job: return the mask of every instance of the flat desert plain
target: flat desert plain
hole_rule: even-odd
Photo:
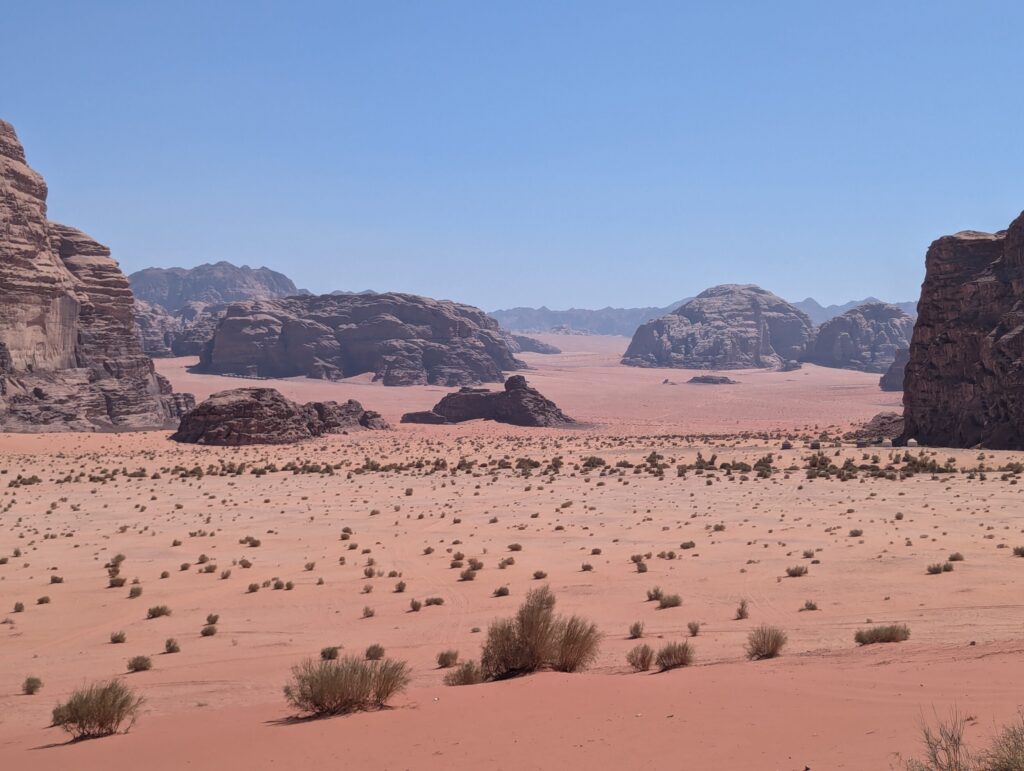
[[[877,375],[807,366],[796,372],[730,371],[736,386],[686,385],[693,372],[619,367],[624,338],[544,336],[565,351],[557,356],[525,355],[530,383],[581,423],[570,430],[524,429],[489,423],[437,426],[398,425],[401,412],[429,408],[447,389],[294,379],[263,382],[298,400],[355,398],[392,421],[394,430],[333,436],[299,445],[232,449],[177,445],[165,433],[0,435],[0,703],[0,769],[559,768],[886,769],[919,752],[919,726],[957,711],[967,719],[967,740],[980,746],[1024,705],[1024,559],[1012,555],[1024,542],[1021,453],[923,448],[910,451],[822,444],[827,462],[847,471],[809,479],[810,439],[838,434],[901,401],[877,388]],[[592,618],[604,634],[597,661],[583,674],[549,673],[481,685],[445,688],[436,654],[452,648],[463,659],[478,657],[490,621],[512,615],[529,589],[545,584],[555,593],[559,611]],[[384,710],[320,720],[297,720],[281,692],[293,665],[331,645],[359,655],[372,643],[411,665],[412,684]],[[119,675],[145,698],[142,715],[128,734],[75,743],[49,724],[52,706],[85,682]],[[632,671],[625,654],[639,642],[655,647],[684,639],[696,650],[692,666],[661,673]],[[186,360],[157,363],[177,389],[204,395],[250,382],[188,373]],[[789,639],[779,658],[750,662],[744,654],[749,632],[762,623],[783,629]],[[854,632],[879,624],[906,624],[912,633],[906,642],[856,646]],[[105,566],[119,554],[125,586],[109,588]],[[484,563],[470,581],[451,563],[459,556]],[[647,594],[656,587],[683,600],[663,610]],[[153,669],[128,674],[127,660],[149,655]],[[44,681],[37,695],[20,694],[28,675]],[[771,454],[767,477],[746,467]],[[200,635],[210,613],[219,615],[214,635]],[[148,609],[162,604],[171,614],[147,620]],[[629,626],[642,621],[643,640],[629,639]],[[443,599],[413,613],[410,600]],[[164,654],[166,638],[176,638],[181,651]],[[950,570],[927,571],[956,555]],[[750,616],[735,618],[744,599]]]

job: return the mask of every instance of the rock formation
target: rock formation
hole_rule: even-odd
[[[206,345],[212,338],[219,322],[229,306],[225,304],[209,305],[196,301],[187,303],[172,314],[159,306],[135,299],[135,320],[139,330],[143,351],[148,355],[155,358],[173,356],[199,356]]]
[[[456,423],[477,419],[484,419],[521,426],[548,427],[575,423],[573,419],[567,416],[551,401],[542,396],[537,390],[529,386],[523,376],[515,375],[508,378],[502,391],[465,387],[454,393],[446,395],[430,411],[406,413],[400,420],[404,423],[418,423],[439,424]]]
[[[723,285],[708,289],[672,313],[646,323],[638,328],[621,362],[626,365],[645,367],[670,367],[700,369],[779,368],[788,360],[800,359],[813,334],[811,322],[805,314],[772,293],[753,285]]]
[[[525,352],[552,355],[561,353],[561,349],[528,336],[516,334],[508,334],[505,336],[510,350],[514,353]]]
[[[619,308],[551,310],[545,307],[536,308],[522,307],[494,311],[490,313],[504,328],[517,332],[528,332],[557,331],[567,334],[581,334],[631,336],[640,324],[671,312],[692,298],[688,298],[664,307]]]
[[[904,431],[905,425],[904,418],[901,414],[889,411],[877,414],[866,423],[858,428],[846,434],[845,438],[858,440],[873,443],[877,443],[887,439],[892,440],[897,439]]]
[[[310,296],[230,305],[202,354],[197,371],[248,376],[286,377],[301,375],[335,380],[368,372],[386,385],[432,384],[450,386],[502,381],[502,371],[526,367],[514,357],[495,321],[475,307],[406,294],[376,294]]]
[[[711,385],[727,385],[736,384],[739,382],[726,376],[703,375],[701,376],[693,376],[686,382],[690,384]]]
[[[925,445],[1006,449],[1024,449],[1024,213],[1005,230],[995,234],[967,231],[933,241],[926,255],[926,271],[904,381],[904,413],[906,424],[903,439],[915,438]]]
[[[191,269],[177,268],[147,268],[131,274],[128,278],[135,297],[152,305],[157,305],[172,313],[178,311],[190,303],[209,305],[248,300],[267,300],[301,294],[294,284],[287,276],[264,267],[254,269],[244,265],[240,267],[224,261],[211,264],[203,264]]]
[[[884,303],[871,303],[856,307],[823,323],[818,329],[813,341],[808,345],[805,361],[828,367],[852,369],[868,372],[884,373],[893,362],[898,350],[907,348],[913,331],[913,320],[897,306]]]
[[[168,381],[155,373],[151,360],[142,353],[134,323],[133,297],[127,281],[108,249],[75,229],[46,220],[47,188],[42,178],[27,165],[23,149],[11,124],[0,120],[0,429],[11,431],[103,430],[164,427],[192,403],[188,394],[172,394]]]
[[[909,360],[909,349],[903,348],[896,352],[894,360],[880,379],[879,384],[882,391],[902,391],[905,374],[905,367]]]
[[[286,398],[274,388],[239,388],[216,393],[183,415],[178,430],[170,437],[175,441],[208,445],[235,446],[257,444],[287,444],[327,434],[364,429],[388,429],[388,425],[378,413],[364,410],[359,402],[351,400],[341,404],[333,401],[299,404]]]
[[[820,325],[833,318],[862,305],[883,303],[885,302],[870,296],[862,300],[823,306],[814,299],[809,297],[801,301],[791,303],[796,307],[806,313],[814,325]],[[895,305],[913,319],[916,318],[916,301],[900,301],[886,304]]]

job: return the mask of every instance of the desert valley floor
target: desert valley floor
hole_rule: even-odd
[[[914,449],[955,472],[807,478],[808,441],[827,431],[832,437],[884,410],[899,409],[901,395],[879,391],[877,375],[808,366],[795,372],[731,371],[735,386],[686,385],[693,372],[618,366],[625,338],[547,335],[564,353],[552,356],[525,354],[527,379],[581,424],[571,430],[523,429],[489,423],[437,426],[398,425],[402,412],[429,408],[449,388],[386,388],[363,379],[333,383],[302,378],[264,382],[299,400],[355,398],[392,421],[394,431],[352,433],[290,446],[232,449],[185,446],[168,441],[169,433],[0,435],[0,588],[0,769],[330,768],[400,769],[513,768],[887,769],[919,750],[919,724],[957,710],[969,718],[968,739],[979,744],[1024,706],[1024,559],[1012,555],[1024,542],[1022,453]],[[583,675],[546,673],[484,685],[445,688],[434,658],[445,648],[475,658],[490,621],[513,613],[527,590],[544,583],[555,592],[559,610],[593,618],[605,635],[597,663]],[[412,667],[413,684],[384,711],[296,722],[281,692],[292,665],[332,644],[357,654],[375,642]],[[53,704],[89,678],[122,675],[146,700],[141,719],[128,734],[72,744],[48,723]],[[650,645],[688,638],[687,623],[700,622],[694,666],[659,674],[633,672],[625,661],[632,622],[642,621]],[[823,443],[833,464],[905,468],[904,450]],[[157,361],[176,389],[204,396],[248,381],[188,373],[190,359]],[[778,659],[750,663],[743,654],[747,633],[762,622],[784,628],[789,643]],[[857,647],[856,630],[881,623],[906,623],[912,636],[904,643]],[[773,474],[676,469],[699,455],[718,464],[772,457]],[[683,597],[681,606],[660,610],[646,595],[654,586]],[[450,565],[457,551],[484,564],[471,581]],[[108,589],[105,564],[119,553],[127,585]],[[126,660],[141,653],[154,659],[151,671],[126,674]],[[45,683],[37,696],[20,695],[21,682],[31,674]],[[956,553],[955,570],[931,575],[926,569]],[[215,636],[200,636],[208,613],[220,614]],[[147,608],[168,605],[172,615],[147,620]],[[521,458],[540,462],[528,476],[516,467]],[[409,600],[444,599],[412,613]],[[168,637],[179,640],[180,653],[163,654]],[[786,569],[801,565],[808,574],[790,578]],[[750,618],[733,618],[745,598]],[[640,573],[630,557],[649,554]],[[143,593],[128,598],[135,577]]]

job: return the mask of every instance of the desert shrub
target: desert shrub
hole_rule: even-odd
[[[127,668],[129,672],[149,671],[152,667],[152,662],[148,656],[133,656],[127,663]]]
[[[1014,557],[1024,557],[1024,546],[1019,546],[1013,548],[1012,552]]]
[[[927,566],[927,574],[931,575],[940,574],[943,572],[943,567],[942,563],[935,563]]]
[[[429,597],[425,599],[424,604],[428,606],[439,606],[444,604],[444,599],[440,597]]]
[[[656,663],[660,671],[665,671],[690,665],[693,660],[693,650],[689,642],[670,642],[663,646],[658,652],[656,658]]]
[[[43,684],[41,679],[33,676],[28,676],[24,681],[22,685],[22,693],[26,695],[35,695],[41,688]]]
[[[339,646],[328,646],[321,649],[320,654],[320,658],[325,661],[336,660],[339,656]]]
[[[643,637],[644,628],[645,624],[641,621],[634,621],[629,628],[629,639],[638,639]]]
[[[803,565],[795,565],[797,566],[788,567],[786,570],[787,575],[790,577],[800,577],[806,575],[808,572],[808,568]]]
[[[284,688],[285,697],[292,706],[304,713],[316,716],[333,715],[383,707],[391,696],[403,690],[409,682],[408,666],[405,662],[392,660],[366,662],[354,656],[348,656],[335,660],[321,660],[307,659],[292,668],[292,680]]]
[[[511,593],[508,586],[501,586],[494,590],[493,595],[495,597],[502,597],[507,596]]]
[[[953,562],[962,561],[965,559],[963,554],[959,552],[954,552],[949,555],[948,560],[949,562]]]
[[[118,631],[110,633],[110,642],[113,644],[118,644],[126,642],[126,633],[123,631]]]
[[[811,600],[806,600],[801,610],[806,611],[814,611],[818,610],[818,606],[816,602]]]
[[[398,581],[394,588],[394,593],[403,593],[406,588],[406,582],[402,581]]]
[[[681,597],[677,594],[664,594],[659,601],[659,609],[666,609],[680,606],[682,603]]]
[[[209,613],[206,618],[206,623],[209,625],[214,625],[218,623],[219,619],[219,614],[213,613]]]
[[[200,634],[204,637],[208,637],[216,635],[217,631],[216,625],[212,624],[207,624],[201,628]]]
[[[648,566],[646,562],[639,562],[635,563],[637,573],[644,573],[648,572]]]
[[[76,739],[94,738],[114,734],[126,723],[129,729],[134,723],[144,700],[131,689],[117,679],[106,682],[98,682],[75,691],[67,701],[54,707],[52,715],[52,725],[68,732]]]
[[[164,605],[156,606],[150,607],[147,612],[147,619],[155,619],[164,616],[171,616],[171,611],[168,606]]]
[[[410,601],[410,610],[413,612],[417,612],[421,610],[423,603],[415,598]]]
[[[20,602],[15,602],[13,608],[13,612],[20,613],[24,611],[24,603],[19,601]]]
[[[362,613],[362,618],[370,618],[375,615],[375,611],[372,607],[368,606],[364,606]]]
[[[533,578],[536,580],[541,580],[547,577],[547,572],[540,570],[538,570],[533,572]]]
[[[746,656],[752,660],[759,660],[777,657],[787,642],[787,636],[783,630],[769,625],[760,625],[749,633],[746,649]]]
[[[694,621],[690,621],[687,625],[688,630],[691,636],[694,637],[698,636],[701,626],[699,622]]]
[[[648,644],[639,644],[630,650],[626,656],[627,663],[636,671],[648,671],[651,667],[654,657],[654,651]]]
[[[864,534],[862,529],[852,529],[848,532],[850,537],[860,537]]]
[[[42,596],[37,599],[37,604],[40,605],[48,604],[51,602],[51,598],[48,596]]]
[[[465,581],[471,581],[475,579],[477,572],[471,568],[467,568],[460,572],[460,580]]]
[[[50,575],[50,584],[60,584],[64,581],[63,577],[56,575]]]
[[[589,572],[593,571],[593,567],[592,564],[588,563],[583,563],[581,566],[581,571],[585,572]]]
[[[655,587],[646,591],[647,601],[660,601],[663,595],[663,590],[659,587]]]
[[[746,620],[749,616],[749,602],[745,599],[741,599],[735,613],[735,620]]]
[[[893,625],[882,625],[858,630],[855,634],[855,642],[860,645],[901,642],[910,638],[910,628],[903,624],[895,624]]]
[[[168,638],[165,642],[165,646],[164,646],[166,654],[171,654],[180,652],[180,646],[175,638]]]
[[[482,671],[479,665],[476,661],[470,660],[457,665],[454,669],[446,674],[443,681],[446,686],[457,686],[477,684],[483,682],[484,678]]]
[[[380,644],[372,644],[365,650],[365,658],[368,660],[374,661],[382,659],[385,653],[385,649]]]
[[[557,645],[551,664],[555,670],[563,672],[576,672],[587,668],[596,658],[602,635],[595,624],[578,616],[573,616],[560,620],[557,638]]]
[[[441,652],[437,656],[437,664],[439,668],[449,668],[454,666],[458,660],[458,651],[454,650],[446,650]]]
[[[247,588],[247,593],[255,593],[259,591],[260,587],[259,583],[254,583],[249,584]]]
[[[135,599],[141,596],[143,590],[141,585],[131,585],[129,593],[129,599]]]

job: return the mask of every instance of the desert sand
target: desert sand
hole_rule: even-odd
[[[581,424],[569,430],[522,429],[488,423],[441,426],[397,425],[402,412],[429,408],[448,389],[429,387],[388,388],[360,379],[334,383],[302,379],[263,381],[297,400],[356,398],[394,423],[393,431],[352,433],[285,447],[203,448],[169,443],[169,433],[0,435],[0,585],[0,768],[325,768],[566,768],[881,769],[919,751],[919,724],[956,709],[969,716],[968,740],[982,742],[1024,705],[1024,560],[1011,554],[1024,540],[1019,475],[996,469],[1024,461],[1022,453],[922,449],[942,466],[952,457],[957,471],[892,479],[861,472],[849,480],[807,478],[808,439],[837,434],[885,409],[898,409],[901,395],[879,391],[877,375],[808,366],[794,372],[730,371],[736,386],[686,385],[693,371],[619,367],[625,338],[540,336],[564,350],[557,356],[525,355],[527,379]],[[557,594],[559,610],[593,618],[605,634],[597,662],[584,674],[540,673],[513,681],[445,688],[434,658],[444,648],[475,658],[490,621],[513,613],[527,590],[546,583]],[[332,644],[356,654],[375,642],[412,667],[413,683],[384,711],[297,722],[281,691],[292,665]],[[48,723],[53,705],[87,680],[120,675],[147,699],[139,721],[128,734],[74,744]],[[640,620],[649,645],[688,638],[687,622],[700,622],[694,666],[661,674],[633,672],[625,661],[630,623]],[[190,374],[192,360],[167,359],[156,364],[178,390],[203,396],[252,381]],[[778,659],[750,662],[743,656],[747,633],[762,622],[784,628],[789,642]],[[752,464],[771,452],[776,472],[769,476],[674,470],[699,455]],[[903,458],[903,450],[824,446],[835,463],[886,465]],[[907,623],[912,633],[905,643],[857,647],[854,631],[880,623]],[[463,581],[449,564],[458,550],[485,563],[473,581]],[[660,610],[645,595],[654,586],[682,595],[682,606]],[[118,553],[128,585],[108,589],[104,565]],[[137,654],[152,656],[152,670],[127,675],[125,661]],[[929,576],[926,567],[961,552],[953,571]],[[410,613],[410,598],[442,597],[445,604]],[[38,695],[20,695],[21,682],[32,674],[44,682]],[[520,457],[542,462],[529,478],[513,468]],[[663,476],[641,465],[652,452],[663,455]],[[220,614],[215,636],[200,637],[208,613]],[[146,619],[148,607],[170,606],[168,617]],[[559,473],[541,473],[557,455],[565,462]],[[578,465],[592,455],[608,465],[589,470]],[[749,602],[749,619],[733,618],[742,598]],[[163,654],[168,637],[179,640],[180,653]],[[364,576],[369,557],[385,576]],[[809,567],[805,577],[786,576],[796,564]],[[261,585],[276,579],[294,584],[291,590]],[[649,554],[641,574],[630,559]],[[143,594],[128,598],[135,577]]]

